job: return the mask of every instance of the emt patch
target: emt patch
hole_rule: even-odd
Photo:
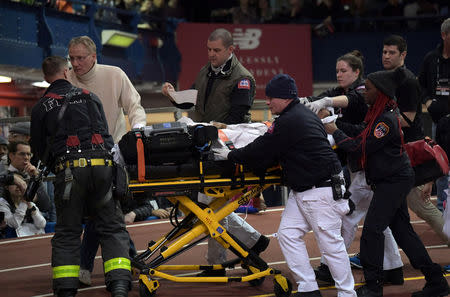
[[[239,81],[238,85],[238,89],[248,89],[249,91],[250,87],[250,81],[247,79],[243,79]]]
[[[389,127],[386,123],[382,122],[381,122],[379,123],[378,123],[374,130],[374,136],[377,138],[381,138],[388,134],[389,132]]]

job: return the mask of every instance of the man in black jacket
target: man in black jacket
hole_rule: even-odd
[[[345,188],[341,165],[329,143],[322,123],[317,116],[297,99],[297,88],[293,79],[285,74],[278,74],[266,86],[267,104],[272,113],[279,116],[265,134],[259,137],[245,147],[231,151],[227,156],[230,161],[250,166],[272,165],[279,162],[284,172],[286,183],[291,190],[278,230],[278,238],[282,251],[298,285],[298,292],[292,296],[321,296],[309,258],[303,238],[307,232],[313,230],[324,259],[329,267],[340,296],[357,296],[353,288],[354,283],[344,242],[340,232],[342,218],[349,210],[348,200],[343,199]]]
[[[112,194],[113,162],[109,152],[113,145],[112,137],[109,133],[102,105],[97,96],[85,90],[74,87],[66,80],[68,68],[67,61],[60,57],[49,57],[44,60],[42,67],[45,78],[51,84],[41,99],[33,108],[31,118],[31,143],[34,154],[56,174],[55,185],[55,200],[57,219],[52,245],[53,290],[57,296],[75,296],[79,285],[80,253],[80,238],[82,231],[82,220],[85,215],[89,215],[95,224],[102,248],[106,286],[114,297],[126,297],[131,286],[131,264],[128,256],[129,240],[119,202],[114,199]]]

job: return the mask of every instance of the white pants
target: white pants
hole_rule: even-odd
[[[373,192],[368,184],[367,184],[364,171],[359,171],[352,175],[352,181],[348,191],[352,193],[350,199],[355,203],[355,210],[351,215],[342,217],[342,234],[347,249],[351,246],[358,228],[358,223],[364,218],[366,214],[373,196]],[[385,270],[390,270],[404,266],[395,240],[389,227],[383,232],[385,237],[383,268]]]
[[[321,253],[328,264],[338,292],[338,297],[356,296],[354,289],[354,281],[350,266],[349,259],[341,233],[341,219],[349,210],[348,204],[347,200],[334,201],[331,187],[325,188],[317,188],[302,192],[291,191],[282,216],[278,232],[278,238],[281,249],[289,267],[292,272],[297,283],[299,292],[306,292],[318,290],[318,286],[313,269],[310,264],[309,257],[304,240],[305,234],[311,230],[313,231]]]
[[[260,237],[262,235],[243,219],[235,213],[233,212],[219,222],[227,231],[229,233],[236,237],[249,248],[253,247]],[[227,260],[226,253],[226,249],[219,243],[213,238],[208,238],[208,249],[206,257],[207,260],[210,265],[215,264],[221,264]],[[202,193],[198,193],[198,201],[209,205],[214,198],[207,196]]]

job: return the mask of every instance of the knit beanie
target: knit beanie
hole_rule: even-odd
[[[401,84],[406,77],[405,70],[401,67],[394,70],[387,70],[370,73],[367,77],[375,86],[378,90],[382,92],[390,98],[396,100],[395,95],[397,87]]]
[[[297,87],[295,82],[293,78],[286,74],[277,74],[272,78],[266,86],[265,92],[267,97],[273,98],[290,99],[295,99],[298,97],[297,92]]]
[[[10,133],[13,133],[30,136],[30,122],[19,122],[15,124],[10,128]]]

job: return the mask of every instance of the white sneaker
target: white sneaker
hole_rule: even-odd
[[[88,270],[84,269],[80,269],[79,274],[79,281],[83,284],[89,286],[91,285],[91,272]]]

